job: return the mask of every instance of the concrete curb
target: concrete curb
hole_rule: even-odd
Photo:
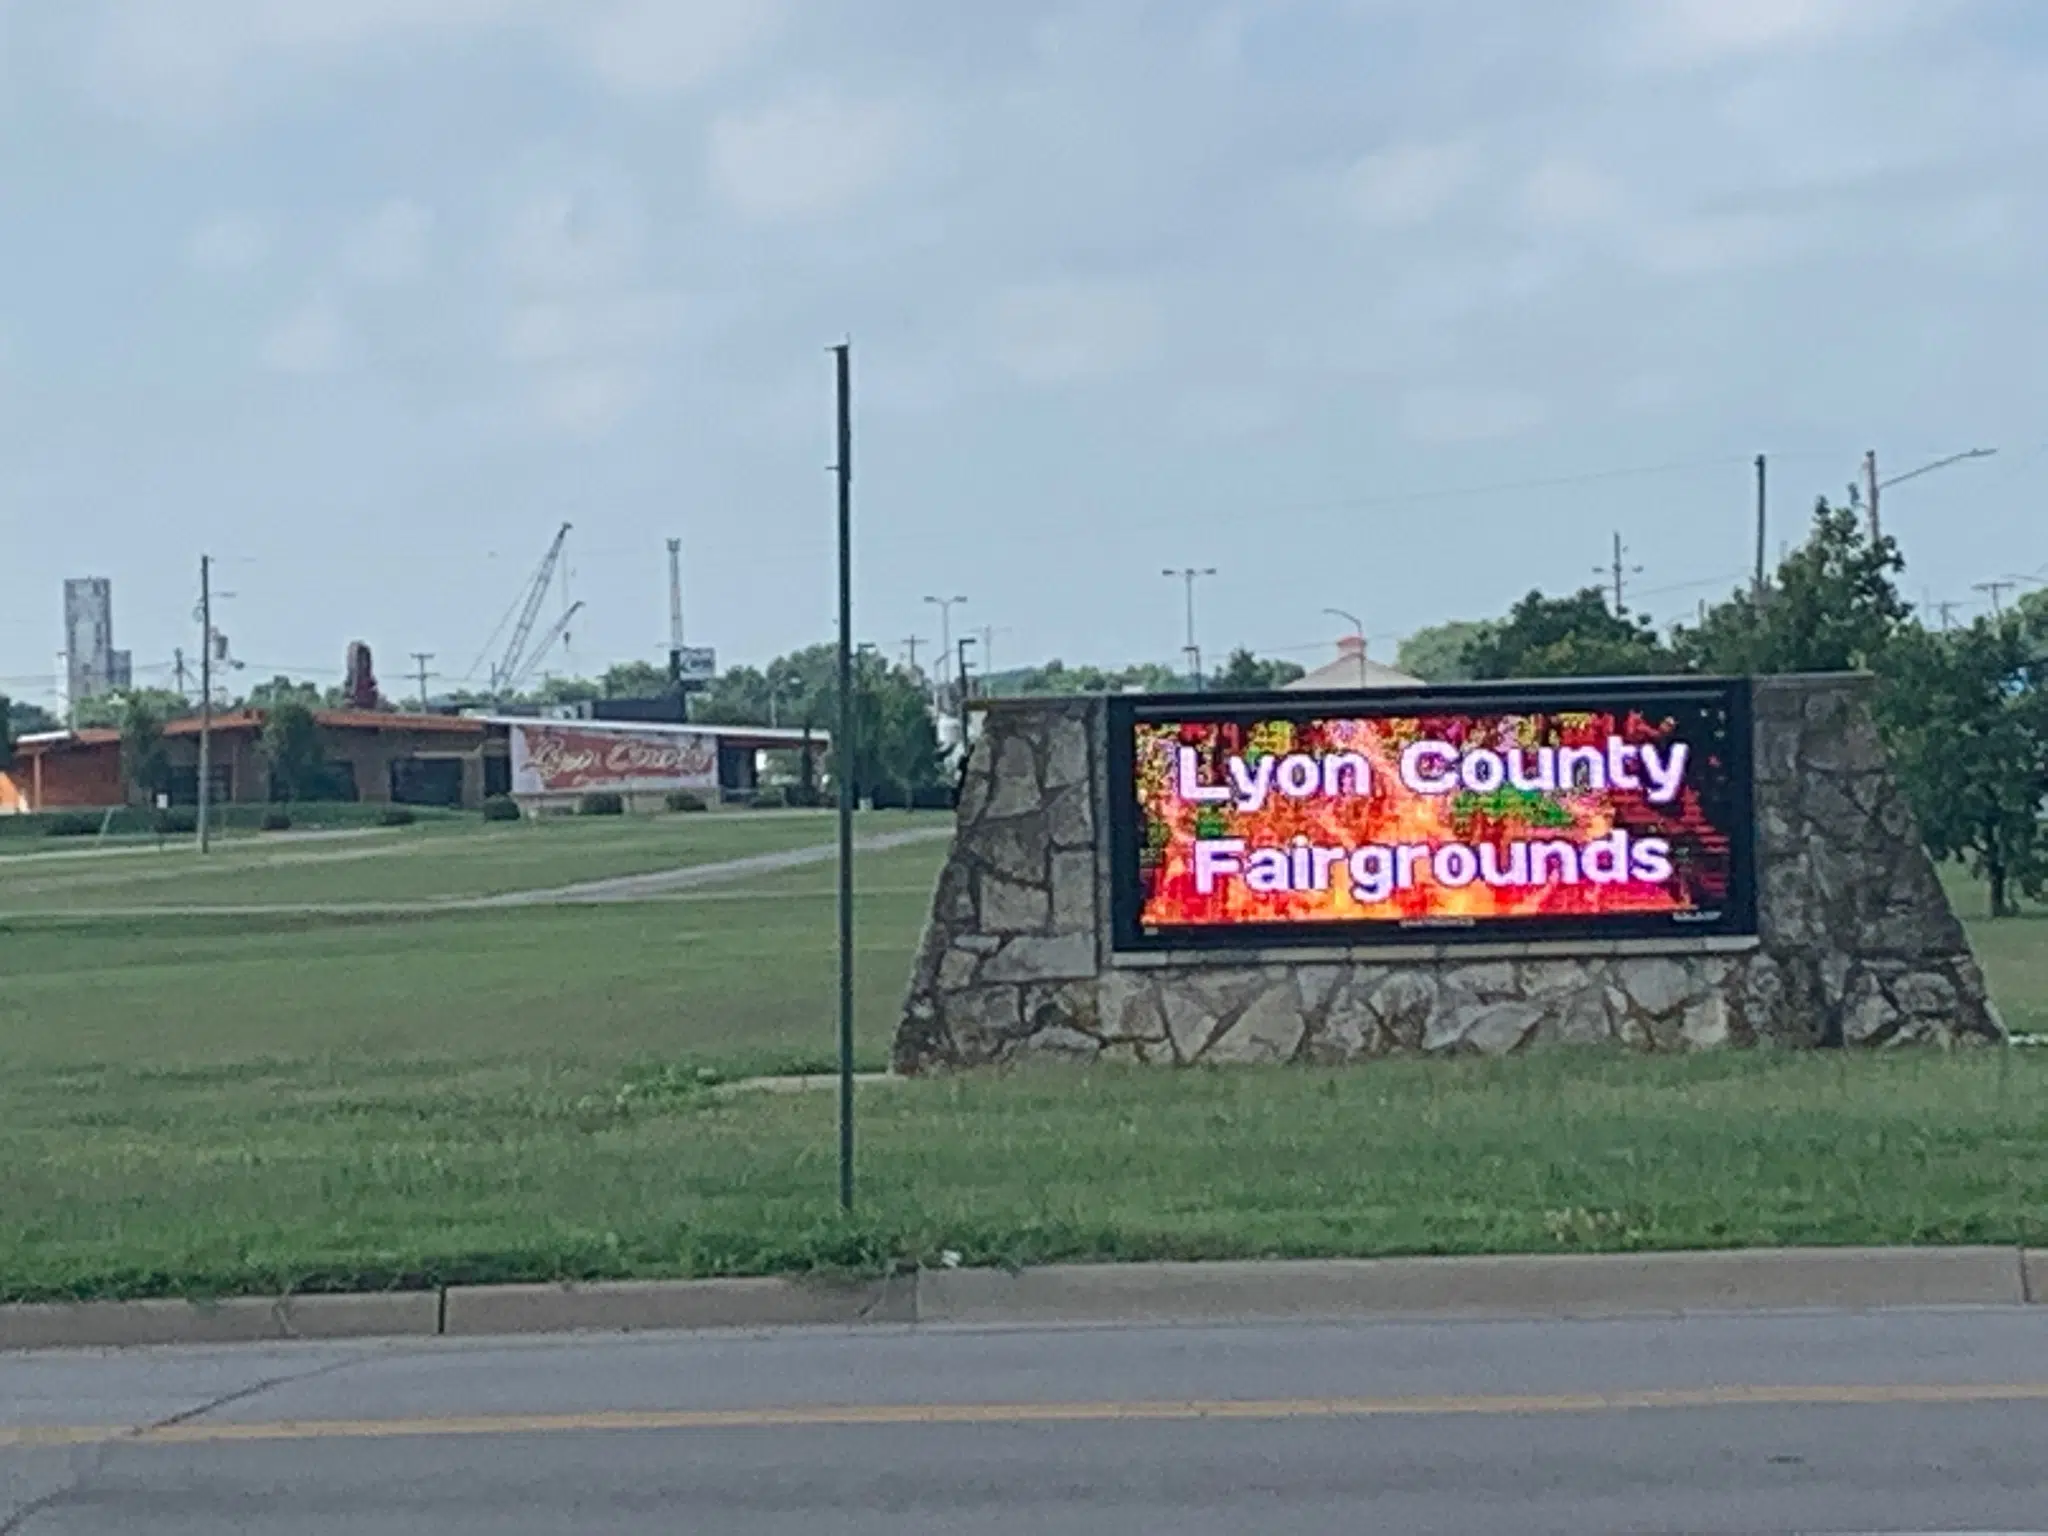
[[[483,1337],[585,1332],[948,1325],[989,1326],[1379,1318],[1604,1317],[1724,1311],[2048,1304],[2048,1251],[1976,1247],[1779,1249],[1610,1255],[1514,1255],[1447,1258],[1050,1266],[1032,1270],[939,1269],[859,1283],[773,1278],[457,1287],[428,1292],[234,1299],[209,1304],[176,1300],[0,1305],[0,1350],[393,1337]]]
[[[395,1292],[260,1298],[230,1298],[212,1302],[179,1300],[20,1304],[0,1306],[0,1350],[258,1342],[284,1340],[435,1336],[440,1330],[441,1297],[435,1292]]]
[[[587,1331],[624,1331],[850,1325],[883,1322],[910,1324],[916,1320],[917,1276],[908,1274],[866,1283],[829,1284],[771,1278],[718,1279],[692,1282],[613,1282],[582,1285],[518,1285],[448,1288],[443,1332],[452,1337]]]

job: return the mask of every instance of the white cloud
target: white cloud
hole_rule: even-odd
[[[544,379],[536,395],[536,410],[543,424],[567,436],[590,440],[605,435],[637,401],[644,387],[644,380],[630,370],[614,367],[585,367],[566,370]]]
[[[210,276],[230,276],[246,274],[261,266],[269,256],[274,241],[267,222],[249,214],[232,214],[215,218],[194,231],[186,242],[185,253],[188,264],[195,270]]]
[[[581,53],[599,79],[625,96],[655,96],[696,89],[754,53],[780,33],[787,21],[786,0],[626,0],[603,9],[594,9],[580,40]]]
[[[1944,0],[1771,0],[1624,0],[1625,26],[1617,33],[1626,61],[1681,67],[1696,67],[1746,57],[1814,48],[1833,44],[1851,36],[1888,30],[1927,17],[1946,5]]]
[[[1634,256],[1645,269],[1660,276],[1679,277],[1713,276],[1757,267],[1783,259],[1799,248],[1806,235],[1801,225],[1789,218],[1774,218],[1756,213],[1686,218],[1647,227],[1636,234]]]
[[[1338,193],[1342,207],[1365,224],[1380,228],[1411,227],[1426,224],[1442,213],[1469,184],[1476,168],[1477,157],[1471,146],[1463,143],[1405,144],[1369,155],[1352,166],[1341,178]]]
[[[1399,419],[1402,432],[1415,441],[1438,444],[1459,444],[1517,436],[1541,424],[1547,414],[1545,404],[1535,396],[1515,391],[1429,388],[1409,392],[1400,402]]]
[[[637,96],[692,89],[737,64],[780,30],[785,0],[109,0],[91,32],[81,82],[90,101],[112,114],[151,121],[202,122],[217,117],[255,89],[277,93],[288,72],[313,73],[379,47],[419,48],[491,31],[519,31],[557,46],[609,90]]]
[[[1600,222],[1613,216],[1622,204],[1619,184],[1604,172],[1577,161],[1553,158],[1540,164],[1521,185],[1519,201],[1521,210],[1532,222],[1547,225],[1574,225]]]
[[[790,98],[753,113],[723,116],[711,125],[708,170],[713,188],[742,215],[766,221],[818,218],[842,212],[880,186],[896,169],[911,144],[911,125],[905,110],[883,101],[850,101],[819,91]]]
[[[360,281],[395,286],[416,280],[426,271],[434,218],[431,210],[403,198],[387,202],[351,233],[344,245],[341,258],[343,270]]]
[[[993,318],[993,356],[1002,367],[1029,383],[1054,384],[1124,372],[1143,364],[1157,352],[1164,335],[1158,303],[1145,289],[1123,284],[1064,281],[1016,287],[998,297]]]
[[[529,199],[513,214],[504,247],[505,262],[519,281],[538,288],[571,288],[611,286],[629,278],[640,265],[645,239],[645,214],[638,187],[628,176],[606,168],[580,174]]]
[[[545,302],[521,305],[509,316],[502,339],[501,354],[509,362],[542,364],[590,358],[615,358],[657,350],[674,340],[686,325],[692,308],[682,294],[663,291],[611,294],[573,302]]]
[[[314,375],[334,372],[345,362],[346,336],[341,318],[330,301],[317,297],[281,320],[263,340],[259,354],[262,365],[273,371],[297,375]]]

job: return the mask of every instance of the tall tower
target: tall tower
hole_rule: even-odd
[[[68,578],[64,584],[64,620],[67,696],[72,706],[103,695],[114,688],[127,686],[128,657],[112,649],[111,584],[107,577]]]

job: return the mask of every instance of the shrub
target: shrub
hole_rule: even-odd
[[[747,801],[750,808],[763,810],[784,808],[789,803],[784,787],[766,787],[756,789]]]
[[[521,811],[516,801],[505,795],[496,795],[487,798],[483,801],[481,809],[483,820],[493,822],[505,822],[516,821],[521,818]]]
[[[377,817],[378,825],[386,827],[400,827],[413,825],[416,820],[415,814],[411,808],[401,805],[391,805],[383,808]]]
[[[283,807],[271,806],[264,811],[259,824],[260,830],[266,832],[276,832],[289,830],[292,825],[291,815]]]
[[[622,796],[615,792],[592,792],[582,796],[578,805],[578,814],[585,816],[618,816],[624,813],[624,802]]]
[[[46,835],[53,837],[72,837],[93,836],[99,833],[103,819],[102,814],[87,812],[66,812],[52,816],[45,827]]]
[[[703,812],[708,809],[707,802],[698,794],[688,791],[672,791],[665,794],[665,806],[670,812],[685,813]]]
[[[187,835],[196,833],[197,827],[196,809],[164,809],[153,812],[151,828],[157,836]]]

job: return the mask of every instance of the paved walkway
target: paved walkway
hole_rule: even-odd
[[[447,897],[395,902],[302,903],[100,907],[37,915],[85,919],[113,917],[326,915],[416,915],[548,905],[619,904],[648,900],[766,874],[831,862],[837,855],[837,843],[826,843],[643,874],[477,897]],[[918,828],[857,838],[856,850],[870,853],[937,841],[952,836],[951,826]]]

